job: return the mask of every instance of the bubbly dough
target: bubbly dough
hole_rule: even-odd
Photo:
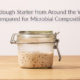
[[[23,53],[19,53],[18,58],[18,60],[20,67],[29,68],[47,68],[52,67],[53,61],[53,53],[46,53],[34,52],[30,53],[32,52],[21,52]]]

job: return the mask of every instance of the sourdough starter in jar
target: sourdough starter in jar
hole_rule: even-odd
[[[51,52],[50,54],[37,52],[32,53],[22,52],[24,53],[20,53],[19,58],[19,64],[21,67],[34,68],[42,68],[40,67],[44,68],[48,67],[48,68],[52,66],[53,56],[53,54]]]
[[[59,61],[61,60],[61,56],[58,48],[58,43],[59,41],[56,37],[58,33],[53,34],[53,31],[19,31],[19,33],[14,33],[11,38],[11,43],[13,44],[17,44],[18,46],[18,62],[20,66],[20,67],[27,68],[51,68],[53,64],[54,50],[55,49],[57,49],[59,57]],[[17,38],[15,41],[15,37]]]
[[[52,67],[53,61],[53,44],[45,43],[47,44],[24,44],[26,45],[20,44],[19,46],[20,50],[19,48],[20,52],[19,50],[18,60],[19,64],[21,67],[30,68],[48,68]]]
[[[54,35],[49,36],[51,35],[44,34],[46,35],[43,34],[39,35],[41,34],[36,35],[38,34],[31,35],[27,36],[29,35],[22,35],[24,34],[18,36],[18,44],[19,42],[18,47],[18,52],[19,50],[18,55],[18,60],[20,67],[29,68],[47,68],[52,67],[53,61],[53,44],[54,46],[53,41],[53,37],[52,36]],[[51,42],[53,43],[50,43]]]

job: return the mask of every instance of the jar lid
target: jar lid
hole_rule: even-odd
[[[20,34],[24,34],[35,35],[40,35],[41,34],[42,35],[46,35],[53,34],[53,31],[19,31]]]
[[[21,35],[26,37],[39,38],[47,38],[55,36],[53,35],[53,31],[19,31],[19,36],[21,36]]]

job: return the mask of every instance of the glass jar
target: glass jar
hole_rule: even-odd
[[[27,68],[51,68],[53,64],[54,53],[54,49],[57,49],[59,57],[59,61],[61,60],[61,56],[58,49],[58,39],[56,39],[57,33],[53,34],[53,32],[51,31],[19,31],[18,35],[17,33],[16,33],[12,35],[11,39],[11,43],[13,44],[17,44],[18,46],[18,62],[20,66],[20,67]],[[17,40],[15,40],[15,36],[17,36]]]

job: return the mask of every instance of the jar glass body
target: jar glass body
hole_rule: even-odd
[[[17,38],[18,43],[21,43],[16,45],[18,45],[18,62],[20,66],[20,67],[27,68],[51,68],[53,64],[54,49],[53,48],[54,44],[53,41],[54,41],[53,37],[48,36],[50,37],[40,37],[44,35],[33,35],[33,37],[30,37],[31,35],[27,37],[26,35],[18,35]]]
[[[53,53],[54,55],[53,50],[53,44],[46,43],[44,44],[18,44],[18,60],[20,67],[31,68],[48,68],[52,67],[53,61]]]

